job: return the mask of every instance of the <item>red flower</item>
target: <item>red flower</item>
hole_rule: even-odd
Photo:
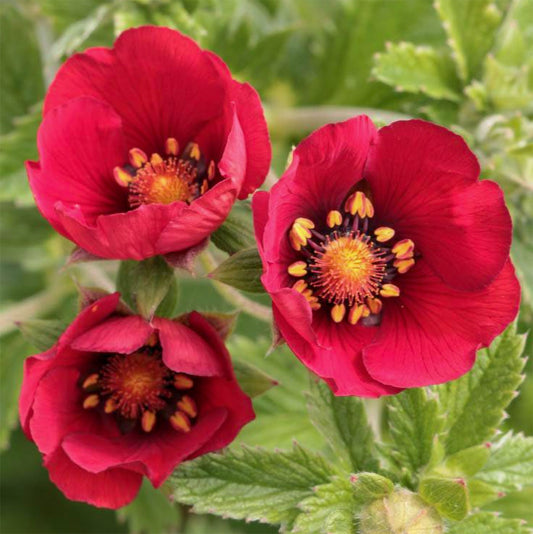
[[[479,162],[460,137],[439,126],[419,120],[397,122],[376,131],[369,118],[361,116],[339,124],[325,126],[303,141],[295,150],[292,164],[270,193],[258,192],[253,199],[256,234],[264,266],[263,284],[272,297],[274,318],[282,335],[299,359],[326,380],[337,395],[379,396],[398,392],[402,388],[422,386],[453,380],[471,369],[477,349],[490,343],[517,314],[520,290],[509,257],[512,224],[500,189],[494,182],[478,180]]]
[[[70,58],[60,70],[47,95],[44,107],[45,116],[38,135],[40,162],[26,162],[30,185],[40,211],[57,231],[94,255],[107,258],[138,260],[155,255],[179,252],[198,246],[224,221],[237,197],[243,199],[263,182],[269,167],[271,153],[267,129],[258,95],[250,85],[236,82],[221,59],[210,52],[202,50],[190,39],[168,28],[142,27],[124,32],[116,41],[114,48],[93,48]]]
[[[119,508],[134,499],[145,474],[157,488],[179,463],[225,446],[233,440],[242,426],[254,418],[251,401],[240,389],[235,379],[227,350],[215,330],[201,314],[194,312],[175,320],[155,318],[149,323],[139,316],[118,314],[117,309],[119,294],[113,294],[100,299],[83,310],[49,351],[29,358],[25,363],[24,378],[19,406],[21,422],[26,435],[38,445],[51,479],[69,499],[87,502],[100,507]]]

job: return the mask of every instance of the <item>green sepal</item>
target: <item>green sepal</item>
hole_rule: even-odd
[[[491,453],[489,444],[484,444],[462,450],[447,457],[442,464],[433,470],[433,472],[442,476],[451,478],[456,477],[470,477],[476,474],[486,463]]]
[[[127,260],[121,262],[117,279],[117,288],[122,298],[133,310],[137,310],[143,317],[150,319],[154,316],[158,307],[170,292],[177,292],[177,285],[174,281],[174,274],[172,269],[161,256],[156,256],[139,262]],[[170,302],[178,297],[168,296]]]
[[[230,313],[214,312],[202,312],[202,315],[211,325],[225,342],[235,329],[236,323],[239,313],[237,312]]]
[[[234,359],[232,363],[236,378],[243,391],[250,397],[253,398],[259,396],[278,384],[278,382],[273,378],[265,373],[255,366],[244,361]]]
[[[263,272],[263,267],[257,248],[248,248],[235,253],[224,261],[213,271],[208,276],[213,279],[241,290],[256,293],[262,293],[265,291],[260,279]]]
[[[369,502],[373,500],[382,498],[391,493],[394,488],[393,482],[389,479],[376,473],[364,472],[351,475],[350,479],[356,500],[363,503]]]
[[[437,477],[428,477],[421,480],[418,490],[419,495],[427,502],[435,507],[441,516],[453,520],[458,521],[464,518],[467,514],[469,510],[469,503],[467,489],[465,480],[461,478],[453,479]]]
[[[484,512],[475,514],[456,524],[450,527],[448,534],[526,534],[530,531],[524,521],[517,519],[508,519],[500,517],[493,513]]]
[[[67,326],[63,322],[56,320],[51,320],[32,319],[15,323],[26,340],[33,345],[40,351],[45,351],[52,347],[56,342]]]
[[[255,240],[250,210],[245,208],[235,207],[231,212],[224,222],[216,231],[211,234],[211,240],[216,247],[225,252],[231,255],[241,250],[251,248],[255,245]]]

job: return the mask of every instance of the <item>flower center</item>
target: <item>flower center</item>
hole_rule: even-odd
[[[128,190],[128,202],[132,209],[144,204],[168,204],[179,201],[190,203],[207,191],[215,178],[216,170],[214,160],[207,165],[197,143],[189,143],[182,153],[178,158],[179,149],[178,142],[173,138],[168,138],[165,144],[166,158],[154,152],[149,160],[147,156],[140,148],[134,148],[129,151],[129,165],[114,168],[114,176],[117,183]]]
[[[85,394],[82,406],[86,409],[100,409],[104,415],[114,417],[122,432],[129,432],[140,426],[144,432],[151,432],[156,423],[169,424],[177,431],[189,432],[198,411],[193,397],[194,381],[190,376],[175,372],[165,366],[162,360],[160,347],[156,342],[130,354],[113,354],[105,355],[98,368],[84,377],[80,385]]]
[[[399,274],[407,272],[414,264],[414,244],[410,239],[394,240],[395,229],[376,225],[373,220],[374,208],[369,198],[362,191],[355,191],[345,202],[342,212],[334,209],[328,213],[322,233],[316,231],[314,222],[306,218],[296,218],[289,232],[289,240],[292,248],[300,253],[302,258],[288,266],[288,274],[298,279],[292,287],[305,296],[312,310],[318,310],[325,305],[329,306],[331,319],[337,323],[346,318],[351,325],[360,322],[367,326],[379,324],[381,318],[382,302],[381,297],[398,297],[401,289],[390,282]]]

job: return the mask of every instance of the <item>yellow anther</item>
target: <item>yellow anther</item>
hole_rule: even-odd
[[[299,223],[297,219],[294,223],[291,229],[289,236],[292,247],[296,250],[300,250],[302,246],[307,246],[307,239],[311,237],[311,233],[308,228]]]
[[[405,239],[396,243],[392,249],[392,253],[396,256],[397,259],[407,259],[413,257],[414,246],[414,242],[410,239]]]
[[[396,285],[392,284],[384,284],[381,289],[380,291],[380,295],[384,297],[398,297],[400,294],[400,290]]]
[[[301,293],[303,293],[307,288],[307,283],[303,280],[298,280],[292,287],[292,288]]]
[[[364,310],[365,306],[361,305],[357,306],[355,306],[351,308],[348,314],[348,321],[351,325],[355,325],[360,319],[363,315]]]
[[[371,202],[362,191],[357,191],[349,196],[345,203],[345,211],[349,212],[351,215],[355,215],[357,213],[361,218],[366,216],[371,217],[374,215],[374,210],[373,206]]]
[[[180,411],[175,412],[169,419],[170,424],[175,430],[186,433],[191,430],[191,425],[189,419],[186,414]]]
[[[150,411],[145,411],[142,416],[141,422],[141,426],[144,432],[151,432],[156,422],[156,414]]]
[[[90,409],[96,407],[99,403],[100,399],[98,395],[96,394],[92,394],[85,398],[83,402],[83,408],[86,409]]]
[[[195,402],[189,395],[185,395],[178,401],[177,406],[178,408],[192,418],[196,417],[197,413],[197,407]]]
[[[367,299],[367,305],[369,309],[372,314],[377,314],[381,311],[382,307],[382,301],[378,299]]]
[[[88,389],[97,384],[99,379],[99,375],[97,373],[93,373],[86,378],[83,383],[82,386],[83,389]]]
[[[294,221],[294,224],[297,224],[304,227],[304,228],[311,229],[315,228],[315,225],[312,220],[306,218],[300,217]]]
[[[113,175],[115,180],[119,185],[126,188],[133,179],[133,176],[127,172],[127,171],[120,167],[115,167],[113,170]]]
[[[333,210],[328,213],[326,220],[327,226],[330,228],[341,225],[342,221],[342,215],[339,211],[335,210]]]
[[[104,406],[104,412],[107,414],[114,412],[118,407],[117,403],[111,398],[109,398],[106,402]]]
[[[183,374],[176,374],[174,377],[174,387],[179,390],[185,390],[190,389],[194,386],[193,380],[189,377]]]
[[[200,190],[200,194],[202,194],[202,195],[207,191],[209,186],[208,187],[208,182],[205,178],[204,181],[202,183]]]
[[[179,145],[178,141],[174,138],[168,138],[165,142],[165,151],[167,155],[177,156],[179,151]]]
[[[293,263],[288,267],[288,272],[291,276],[298,277],[302,277],[306,275],[307,273],[307,266],[306,262],[302,261],[298,261]]]
[[[315,298],[309,301],[311,309],[313,310],[317,310],[321,308],[321,305],[316,297],[313,297]]]
[[[212,159],[209,164],[207,172],[208,180],[212,181],[215,176],[216,167],[215,169],[215,163]]]
[[[150,158],[150,162],[152,165],[156,165],[164,163],[162,158],[159,154],[155,153],[153,154],[152,154]]]
[[[332,319],[335,323],[339,323],[343,320],[346,313],[346,308],[344,304],[335,304],[331,309],[331,310],[330,314]]]
[[[138,148],[134,148],[129,151],[129,160],[131,165],[136,168],[141,168],[149,160],[145,152]]]
[[[395,260],[393,264],[393,265],[397,270],[400,274],[403,274],[410,270],[414,265],[416,261],[412,258],[407,258],[409,259],[399,260]]]
[[[195,160],[200,160],[201,154],[199,146],[197,143],[190,143],[188,153],[191,158]]]
[[[376,240],[379,242],[386,242],[390,240],[395,234],[395,230],[389,227],[379,227],[374,230],[374,235],[376,236]]]

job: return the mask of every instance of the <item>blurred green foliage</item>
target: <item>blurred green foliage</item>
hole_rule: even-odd
[[[533,322],[533,2],[526,0],[438,0],[434,6],[427,0],[42,0],[4,0],[0,5],[0,182],[0,334],[2,338],[0,445],[1,449],[2,528],[6,532],[126,532],[125,522],[118,524],[113,513],[66,501],[48,481],[37,451],[17,430],[10,441],[10,432],[16,425],[16,408],[23,358],[37,350],[15,332],[13,320],[51,318],[69,321],[74,315],[78,299],[74,282],[113,289],[118,266],[116,262],[62,268],[73,246],[52,231],[35,209],[25,176],[24,159],[37,159],[36,136],[45,89],[65,57],[91,46],[110,46],[117,34],[129,27],[144,24],[167,25],[188,34],[224,59],[236,77],[251,82],[261,93],[272,134],[275,172],[282,172],[292,147],[321,121],[336,120],[333,107],[346,106],[345,117],[365,108],[377,122],[386,121],[392,112],[433,120],[462,134],[480,158],[483,176],[501,183],[516,226],[512,255],[524,289],[519,331],[525,331]],[[258,418],[239,437],[244,443],[288,447],[294,437],[310,448],[321,441],[307,418],[302,390],[307,388],[306,372],[287,351],[276,351],[265,361],[270,333],[264,324],[243,313],[229,346],[237,357],[255,364],[281,384],[255,401]],[[181,283],[177,310],[231,311],[231,306],[215,295],[208,280]],[[175,516],[187,533],[272,532],[271,528],[193,516],[183,510]],[[531,360],[519,398],[511,405],[507,428],[533,435],[533,381]],[[169,506],[143,488],[143,500],[121,515],[134,532],[149,531],[150,526],[138,517],[156,517]],[[505,514],[532,520],[526,493],[506,497],[495,505]],[[234,224],[251,224],[249,210]],[[526,354],[533,353],[533,336],[529,337]],[[219,235],[227,250],[235,245]]]

